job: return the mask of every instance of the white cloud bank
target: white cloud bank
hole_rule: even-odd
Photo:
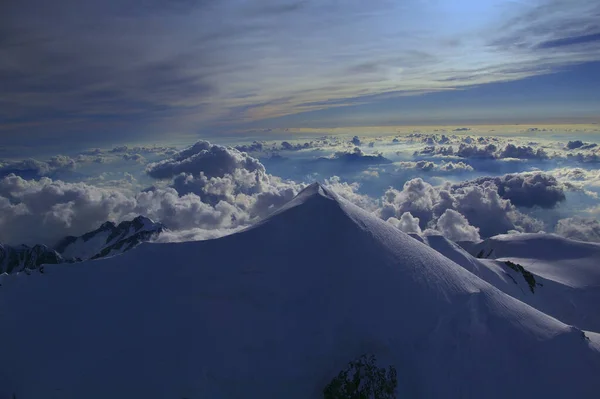
[[[0,242],[53,244],[68,233],[78,235],[95,228],[106,220],[119,221],[143,215],[165,224],[171,231],[159,240],[166,241],[213,238],[238,230],[264,217],[291,199],[304,187],[305,183],[286,180],[268,173],[259,160],[237,149],[201,141],[188,148],[171,154],[170,158],[147,165],[146,174],[158,181],[157,186],[141,192],[134,192],[128,180],[118,185],[70,183],[45,177],[28,180],[12,173],[0,179]],[[597,171],[562,168],[547,173],[537,172],[515,173],[497,177],[485,177],[459,183],[435,186],[419,178],[410,179],[399,189],[390,187],[379,199],[360,193],[360,184],[333,176],[323,182],[343,197],[389,222],[405,232],[423,234],[438,232],[455,241],[475,240],[510,231],[535,232],[545,229],[544,223],[524,213],[524,208],[552,208],[565,200],[565,190],[570,189],[567,180],[579,179],[589,185],[598,182]],[[597,223],[563,219],[556,226],[556,233],[580,239],[596,240]],[[465,163],[419,161],[394,163],[408,169],[443,172],[447,169],[469,169]],[[116,154],[130,153],[128,149],[116,149]],[[57,165],[69,165],[56,158]]]

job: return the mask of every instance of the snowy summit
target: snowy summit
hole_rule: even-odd
[[[398,398],[593,398],[600,393],[600,335],[566,324],[505,293],[441,253],[343,199],[320,184],[313,184],[268,218],[239,233],[207,241],[163,244],[144,243],[122,255],[79,263],[46,266],[44,273],[1,275],[0,298],[4,303],[0,315],[3,368],[0,372],[0,398],[132,398],[321,398],[324,387],[349,361],[364,353],[374,354],[382,365],[393,365],[398,372]],[[470,259],[465,251],[455,260]],[[486,267],[483,261],[471,268]]]

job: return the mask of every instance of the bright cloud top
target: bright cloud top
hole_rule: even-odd
[[[118,147],[106,150],[92,149],[72,157],[55,156],[46,161],[4,161],[0,178],[0,242],[53,245],[65,235],[78,235],[94,229],[107,220],[118,222],[142,215],[165,224],[169,230],[159,240],[170,241],[210,238],[233,232],[257,222],[288,202],[309,183],[318,180],[343,197],[405,232],[423,235],[441,234],[454,241],[473,241],[504,233],[548,231],[583,240],[599,241],[597,223],[591,218],[596,214],[600,185],[594,157],[598,148],[591,142],[524,141],[513,137],[416,134],[368,139],[357,137],[323,137],[309,141],[257,142],[232,146],[217,145],[203,140],[181,150],[165,147]],[[479,151],[471,151],[459,157],[437,153],[440,148],[484,147],[495,146],[494,155],[505,149],[527,148],[525,154],[545,153],[545,157],[505,158],[498,156],[480,156]],[[94,168],[87,179],[81,177],[89,166]],[[582,157],[570,156],[576,150]]]

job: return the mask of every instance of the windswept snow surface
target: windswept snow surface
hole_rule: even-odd
[[[472,254],[484,253],[490,259],[475,259],[471,257],[471,262],[476,262],[492,268],[499,267],[514,275],[505,265],[506,260],[519,264],[534,275],[537,283],[534,294],[523,288],[521,294],[495,283],[485,275],[476,273],[480,277],[513,296],[562,321],[586,330],[600,332],[600,245],[568,239],[550,234],[515,234],[496,236],[475,244],[461,243]],[[463,266],[470,262],[462,262],[443,252],[447,256]],[[517,274],[515,279],[521,286],[525,279]]]
[[[214,240],[168,244],[143,244],[121,256],[69,265],[47,266],[44,274],[2,276],[0,291],[0,340],[3,344],[0,374],[0,397],[35,398],[322,398],[322,389],[349,361],[364,353],[375,354],[380,365],[394,364],[398,372],[399,397],[453,398],[596,398],[600,393],[600,347],[596,334],[587,339],[583,332],[544,314],[502,292],[424,244],[315,184],[265,221],[242,232]]]
[[[537,234],[512,234],[500,235],[487,239],[473,247],[472,251],[483,250],[486,254],[492,250],[491,257],[498,259],[509,259],[525,266],[532,272],[551,280],[573,287],[600,287],[600,244],[584,242],[565,238],[551,234],[539,233]]]

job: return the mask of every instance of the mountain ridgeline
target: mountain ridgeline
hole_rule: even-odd
[[[162,224],[154,222],[148,218],[139,216],[130,221],[124,221],[118,224],[111,222],[105,222],[97,229],[79,236],[67,236],[52,248],[39,244],[32,247],[26,245],[10,246],[0,244],[0,273],[9,273],[38,269],[41,265],[48,264],[70,263],[116,255],[127,251],[137,246],[142,242],[149,241],[157,237],[165,228]]]

